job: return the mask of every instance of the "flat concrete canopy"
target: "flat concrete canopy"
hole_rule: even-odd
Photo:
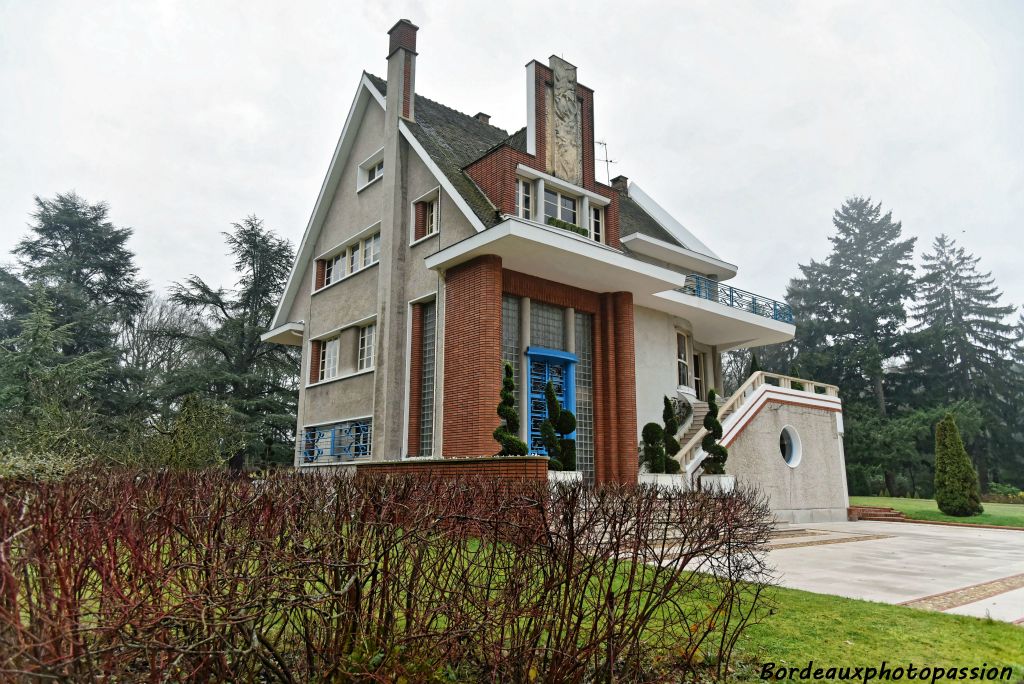
[[[797,525],[783,531],[774,541],[769,561],[778,570],[780,585],[814,592],[882,602],[1024,624],[1024,532],[1020,531],[915,524],[911,523],[862,521]]]

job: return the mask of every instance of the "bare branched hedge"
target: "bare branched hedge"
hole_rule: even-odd
[[[0,679],[20,681],[522,681],[644,681],[710,669],[721,673],[742,630],[763,611],[761,596],[768,578],[763,557],[771,519],[763,499],[751,492],[717,495],[614,486],[601,487],[419,478],[280,475],[254,482],[211,471],[187,474],[94,473],[52,483],[0,480]]]

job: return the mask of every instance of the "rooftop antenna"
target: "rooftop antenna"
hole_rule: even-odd
[[[604,159],[599,159],[596,161],[604,161],[606,168],[606,184],[610,184],[610,164],[617,163],[617,160],[610,160],[608,153],[608,147],[606,141],[595,141],[595,145],[603,146],[604,152]]]

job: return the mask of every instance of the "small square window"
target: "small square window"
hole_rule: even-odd
[[[367,175],[366,182],[369,183],[381,176],[383,173],[384,164],[382,159],[368,167],[366,171]]]

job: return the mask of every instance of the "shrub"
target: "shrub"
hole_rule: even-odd
[[[723,435],[723,428],[718,419],[719,410],[716,401],[717,396],[715,390],[708,390],[708,411],[703,422],[703,427],[708,431],[701,443],[701,447],[707,455],[702,463],[704,474],[724,474],[724,468],[728,455],[728,449],[718,442]]]
[[[748,490],[722,496],[640,487],[531,483],[478,479],[444,480],[410,477],[276,474],[256,482],[219,472],[93,472],[55,483],[0,481],[0,670],[5,680],[150,681],[660,681],[694,679],[708,669],[721,677],[728,669],[731,650],[746,626],[764,614],[765,555],[772,517],[763,497]]]
[[[555,470],[576,471],[576,441],[567,437],[576,431],[576,419],[573,413],[562,408],[555,392],[553,383],[549,380],[544,390],[547,406],[547,418],[541,425],[541,437],[549,457],[549,468]]]
[[[656,423],[648,423],[642,428],[640,450],[640,464],[646,467],[647,472],[672,474],[680,472],[680,464],[673,457],[682,449],[675,437],[679,430],[680,422],[677,409],[668,397],[664,397],[664,404],[663,415],[664,427]]]
[[[935,496],[939,509],[945,514],[955,516],[974,516],[984,511],[981,503],[978,476],[963,445],[956,422],[952,414],[948,413],[937,425],[935,437],[936,448],[935,461]]]
[[[500,401],[496,412],[503,422],[493,431],[493,437],[502,446],[499,455],[503,456],[524,455],[528,454],[528,445],[518,437],[520,425],[519,415],[515,408],[515,388],[513,369],[510,363],[505,363],[504,367],[502,387],[500,394]]]

